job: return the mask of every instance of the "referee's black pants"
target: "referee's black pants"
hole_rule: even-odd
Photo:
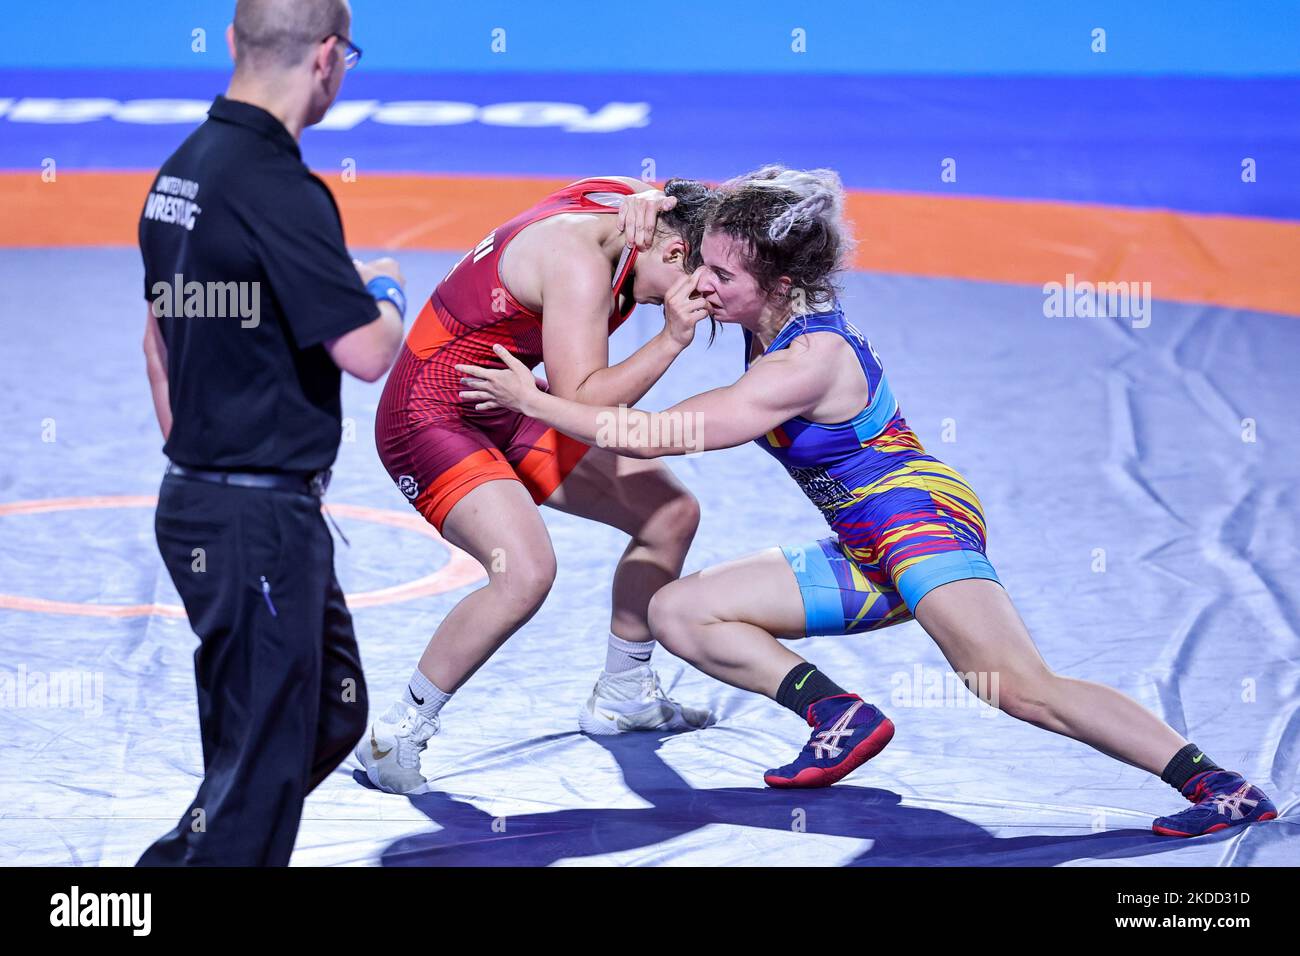
[[[306,795],[339,765],[367,728],[368,701],[350,614],[333,570],[333,542],[314,495],[289,491],[243,488],[167,476],[163,481],[154,523],[159,549],[200,642],[194,658],[205,773],[196,797],[175,828],[147,849],[137,865],[287,865],[292,851]]]

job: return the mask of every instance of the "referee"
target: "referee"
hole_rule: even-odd
[[[176,827],[146,850],[139,865],[287,865],[307,794],[335,769],[365,731],[368,701],[351,618],[333,570],[333,544],[320,507],[341,434],[341,370],[373,382],[387,371],[402,341],[403,279],[391,258],[360,264],[349,257],[332,193],[303,163],[297,142],[303,129],[321,120],[361,52],[350,40],[350,10],[345,0],[239,0],[227,37],[236,68],[225,96],[217,96],[206,120],[160,168],[138,226],[149,306],[144,343],[149,379],[170,465],[162,482],[155,522],[158,546],[199,641],[194,663],[206,777]]]

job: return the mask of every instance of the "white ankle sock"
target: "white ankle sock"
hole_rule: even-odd
[[[605,671],[611,674],[625,672],[648,664],[651,655],[656,645],[656,641],[636,642],[627,641],[611,634],[609,638]]]
[[[401,699],[406,705],[415,708],[426,720],[436,716],[446,702],[450,699],[451,695],[442,691],[416,668]]]

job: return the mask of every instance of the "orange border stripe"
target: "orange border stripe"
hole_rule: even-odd
[[[884,273],[961,278],[1038,286],[1073,273],[1077,280],[1150,282],[1156,299],[1213,304],[1300,316],[1300,222],[1069,203],[854,191],[848,201],[859,239],[854,267]],[[561,179],[384,174],[363,176],[351,183],[327,179],[340,204],[349,243],[359,248],[462,251],[473,246],[486,232],[573,177]],[[63,172],[53,184],[30,172],[0,173],[0,246],[134,246],[138,215],[153,174],[145,172]]]
[[[952,277],[1040,286],[1074,273],[1076,280],[1150,282],[1153,298],[1180,302],[1207,303],[1300,316],[1300,222],[1056,202],[856,192],[849,197],[848,207],[859,237],[857,267],[880,272]]]

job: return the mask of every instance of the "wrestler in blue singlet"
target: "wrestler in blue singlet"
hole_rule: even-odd
[[[840,634],[870,630],[907,620],[923,596],[936,586],[965,578],[998,579],[985,554],[985,523],[979,499],[959,473],[927,453],[902,416],[877,354],[837,306],[829,311],[792,317],[763,355],[787,348],[798,336],[824,332],[838,334],[853,347],[865,377],[865,408],[850,420],[837,424],[822,424],[800,417],[790,419],[755,442],[780,462],[826,519],[835,535],[806,546],[782,548],[799,582],[805,608],[807,635]],[[751,334],[746,332],[746,367],[753,352]]]

